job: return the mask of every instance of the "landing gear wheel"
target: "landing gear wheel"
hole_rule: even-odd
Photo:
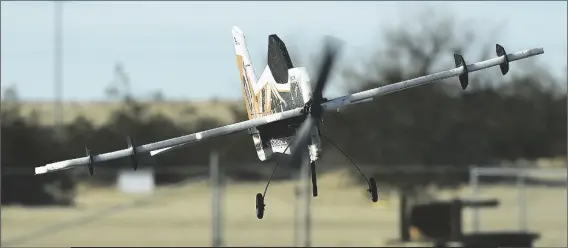
[[[256,196],[256,214],[258,219],[262,219],[264,215],[265,206],[267,206],[264,203],[264,198],[262,194],[260,193],[259,192]]]
[[[378,192],[375,180],[373,179],[375,178],[370,178],[369,183],[370,188],[368,190],[371,194],[371,198],[373,202],[377,202],[378,200]]]

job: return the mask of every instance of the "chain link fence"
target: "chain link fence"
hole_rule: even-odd
[[[117,182],[121,176],[136,173],[130,170],[115,170],[103,167],[96,170],[95,178],[88,176],[87,169],[79,168],[72,172],[76,174],[75,207],[49,207],[35,208],[12,206],[3,208],[2,244],[12,246],[105,246],[112,245],[147,246],[303,246],[308,244],[314,246],[382,246],[399,238],[400,232],[398,191],[395,186],[378,181],[380,199],[378,203],[372,203],[367,191],[367,187],[358,176],[355,168],[322,165],[318,175],[319,197],[313,198],[308,184],[299,180],[299,173],[279,168],[267,192],[265,217],[261,221],[255,217],[255,194],[263,192],[273,167],[270,163],[246,166],[221,161],[216,171],[205,165],[201,166],[165,167],[148,170],[143,167],[137,173],[155,178],[160,176],[183,175],[183,180],[164,186],[150,187],[150,193],[123,193],[117,185],[99,186],[92,181],[97,177],[108,177]],[[471,210],[464,210],[464,231],[475,232],[474,225],[478,225],[477,231],[517,230],[524,221],[522,228],[541,233],[542,238],[535,245],[566,246],[566,186],[550,185],[546,186],[541,182],[565,180],[559,179],[541,178],[540,183],[534,177],[525,177],[525,183],[520,185],[514,180],[498,180],[488,181],[478,175],[477,186],[468,186],[467,181],[459,188],[447,189],[429,185],[420,187],[433,199],[485,197],[494,198],[500,201],[500,207],[490,210],[483,210],[474,218]],[[438,174],[462,175],[465,170],[441,166],[424,169],[418,166],[404,166],[394,167],[369,165],[361,167],[364,172],[384,179],[402,173],[412,177],[430,177],[435,181]],[[518,213],[521,201],[517,197],[521,186],[524,192],[524,217]],[[22,174],[12,170],[3,176]],[[219,177],[218,184],[212,178]],[[311,211],[307,216],[307,205]],[[242,180],[244,174],[248,180]]]

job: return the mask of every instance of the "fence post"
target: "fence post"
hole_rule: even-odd
[[[473,200],[476,200],[478,196],[478,171],[476,167],[471,167],[470,170],[470,180],[469,185],[472,192],[472,196]],[[479,212],[477,208],[473,208],[472,211],[472,224],[473,226],[472,231],[474,232],[478,232],[479,230]]]
[[[409,227],[410,227],[409,221],[408,218],[408,206],[409,190],[407,186],[406,185],[399,188],[399,215],[400,239],[402,242],[406,242],[410,241]]]
[[[302,198],[302,194],[301,189],[302,191],[301,183],[298,182],[297,177],[299,175],[295,175],[295,183],[294,188],[295,194],[294,219],[294,246],[297,247],[301,247],[301,233],[300,235],[301,228],[300,224],[301,224],[300,218]]]
[[[224,244],[222,242],[221,223],[221,187],[219,167],[219,162],[218,164],[219,157],[217,152],[213,151],[210,155],[210,173],[212,192],[212,247],[220,247]]]
[[[310,164],[308,159],[306,155],[304,155],[300,171],[301,175],[300,175],[302,187],[301,193],[303,194],[304,202],[304,223],[303,247],[311,247],[311,200],[312,196],[310,193],[311,189],[310,170]]]
[[[522,231],[526,231],[527,223],[526,216],[527,218],[526,199],[526,194],[525,175],[526,177],[525,169],[520,169],[517,174],[517,182],[518,192],[519,216],[519,222],[520,230]]]

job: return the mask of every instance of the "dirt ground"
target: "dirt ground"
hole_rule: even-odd
[[[150,196],[124,194],[114,189],[79,189],[77,208],[36,208],[2,207],[2,245],[13,246],[128,246],[210,246],[212,234],[211,225],[211,192],[207,182],[195,182],[183,186],[158,189]],[[372,203],[363,187],[346,186],[342,177],[332,174],[320,176],[320,195],[312,200],[312,246],[383,246],[390,240],[398,238],[398,202],[396,193],[382,194],[380,203]],[[267,207],[263,221],[255,217],[255,194],[264,190],[264,183],[238,184],[229,184],[223,192],[222,225],[225,245],[238,246],[294,246],[296,237],[302,233],[295,227],[301,215],[294,191],[294,182],[279,182],[271,184],[266,200]],[[529,231],[540,232],[541,237],[534,246],[567,247],[567,192],[566,188],[530,187],[526,192]],[[509,187],[482,188],[482,196],[498,198],[501,202],[500,208],[481,210],[481,230],[518,230],[519,224],[517,189]],[[444,191],[439,194],[441,198],[468,196],[468,188],[457,191]],[[464,228],[466,232],[471,230],[471,211],[464,211]]]

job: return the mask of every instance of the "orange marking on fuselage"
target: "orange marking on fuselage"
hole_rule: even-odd
[[[237,55],[237,64],[239,69],[239,73],[242,84],[243,90],[243,96],[245,103],[245,108],[246,106],[247,113],[249,120],[254,118],[254,109],[251,109],[251,103],[250,101],[252,100],[247,93],[248,91],[250,94],[251,88],[246,77],[246,73],[244,71],[244,65],[243,60],[241,55]]]

